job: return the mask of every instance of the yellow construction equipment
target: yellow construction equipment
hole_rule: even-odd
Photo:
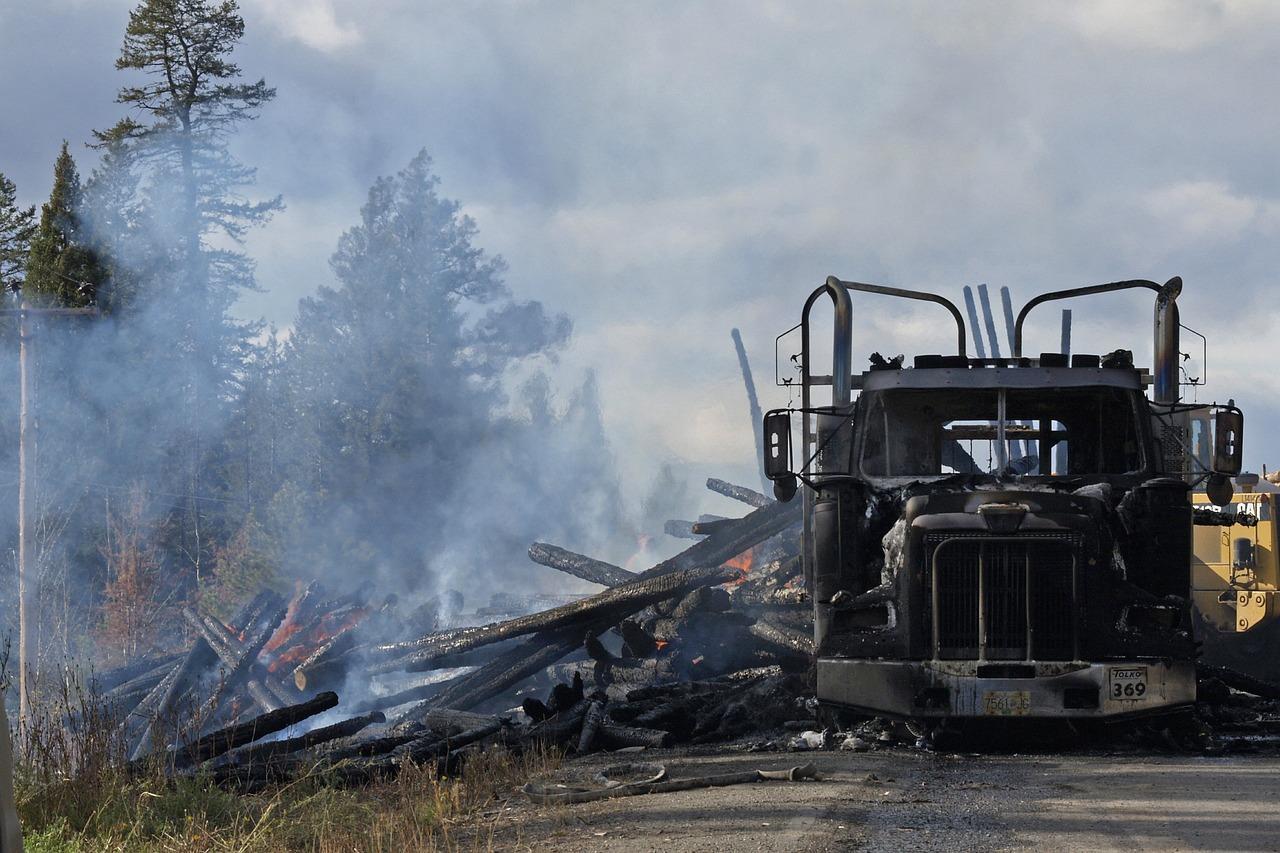
[[[1273,481],[1280,477],[1262,478],[1255,474],[1241,474],[1235,478],[1232,499],[1226,506],[1215,507],[1204,492],[1192,496],[1198,520],[1193,533],[1192,601],[1198,639],[1203,643],[1203,662],[1228,667],[1255,677],[1272,680],[1280,679],[1280,598],[1280,546],[1276,522],[1280,489]],[[1211,523],[1216,512],[1218,523]]]

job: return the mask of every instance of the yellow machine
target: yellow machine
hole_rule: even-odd
[[[1254,474],[1240,474],[1236,479],[1231,503],[1218,509],[1203,492],[1192,497],[1198,516],[1193,538],[1192,583],[1193,611],[1205,663],[1229,667],[1252,676],[1270,680],[1280,679],[1280,556],[1276,522],[1280,488]],[[1213,523],[1213,513],[1218,515],[1217,523]]]

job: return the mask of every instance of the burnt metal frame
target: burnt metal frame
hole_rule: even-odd
[[[1023,357],[1023,328],[1026,317],[1035,307],[1046,302],[1139,288],[1147,288],[1161,294],[1165,289],[1156,282],[1148,280],[1126,280],[1103,284],[1053,291],[1035,296],[1022,307],[1014,323],[1013,357],[1018,358]]]
[[[932,653],[934,661],[940,661],[940,606],[938,554],[956,543],[979,543],[977,600],[978,606],[978,663],[986,662],[987,637],[986,632],[985,572],[984,545],[991,543],[1015,543],[1028,544],[1033,542],[1050,543],[1067,549],[1071,556],[1072,565],[1071,572],[1072,600],[1071,604],[1072,646],[1073,660],[1080,660],[1078,607],[1079,595],[1079,544],[1073,540],[1029,534],[1004,536],[959,536],[947,538],[934,545],[930,558],[930,581],[932,637]],[[1027,651],[1024,661],[1034,661],[1034,655],[1031,600],[1032,574],[1030,551],[1028,547],[1024,566],[1025,578],[1026,637]]]
[[[957,307],[945,297],[924,292],[864,283],[844,281],[829,275],[823,285],[815,289],[805,302],[800,323],[801,335],[801,409],[802,413],[801,458],[806,457],[816,436],[811,433],[811,388],[816,385],[833,385],[832,415],[847,416],[841,409],[850,406],[852,390],[852,304],[850,291],[871,293],[940,304],[952,314],[958,328],[958,354],[967,358],[965,322]],[[816,377],[810,374],[809,320],[812,308],[822,294],[828,295],[834,303],[836,314],[832,375]],[[813,570],[812,539],[812,524],[813,488],[808,482],[802,496],[803,540],[802,556],[805,578],[811,578]]]
[[[1154,402],[1173,403],[1179,401],[1179,390],[1182,386],[1179,361],[1180,353],[1179,331],[1182,327],[1179,318],[1177,299],[1182,289],[1182,279],[1176,276],[1162,285],[1150,280],[1129,280],[1057,291],[1036,296],[1024,305],[1015,323],[1013,348],[1015,358],[1022,358],[1023,323],[1031,310],[1044,302],[1138,288],[1150,289],[1156,292],[1153,354]]]

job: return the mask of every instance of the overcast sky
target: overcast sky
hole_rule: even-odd
[[[447,195],[461,200],[480,227],[479,244],[508,258],[512,290],[572,315],[576,338],[560,367],[565,386],[593,367],[600,378],[605,419],[632,496],[642,493],[659,462],[687,459],[694,479],[714,474],[751,482],[755,469],[749,422],[728,329],[741,326],[766,406],[786,404],[786,394],[772,387],[774,336],[796,322],[803,299],[827,275],[938,291],[959,301],[964,284],[1012,287],[1016,303],[1046,289],[1128,278],[1184,277],[1183,320],[1210,337],[1208,399],[1233,397],[1246,409],[1247,464],[1280,466],[1280,443],[1268,425],[1280,416],[1275,275],[1280,214],[1279,5],[1267,2],[894,3],[432,3],[415,0],[241,0],[248,33],[237,58],[250,78],[265,77],[279,94],[237,144],[244,161],[258,168],[261,195],[282,193],[289,208],[249,241],[264,292],[245,297],[237,311],[288,326],[299,298],[332,279],[326,261],[375,177],[399,170],[420,147],[432,152]],[[128,76],[113,70],[130,0],[0,0],[0,166],[30,204],[47,196],[57,144],[65,137],[77,146],[121,116],[113,96]],[[855,353],[937,352],[954,345],[942,312],[861,297],[855,301]],[[1150,363],[1150,299],[1145,294],[1075,304],[1077,350],[1134,349],[1141,363]],[[1055,348],[1057,311],[1044,311],[1027,347],[1032,352]],[[78,148],[84,174],[93,152]]]

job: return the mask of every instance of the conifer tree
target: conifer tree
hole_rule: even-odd
[[[440,196],[430,157],[423,151],[395,176],[380,179],[372,186],[359,223],[344,233],[330,262],[340,287],[326,288],[301,302],[288,352],[291,384],[297,396],[298,426],[291,438],[302,457],[294,460],[295,479],[275,503],[275,519],[298,519],[333,545],[332,563],[354,565],[366,561],[405,568],[420,566],[429,543],[437,543],[465,461],[492,432],[506,402],[502,382],[513,367],[532,358],[554,354],[570,336],[569,318],[547,313],[541,303],[516,301],[502,279],[505,263],[472,243],[478,229],[457,202]],[[284,521],[276,532],[285,542],[298,540]]]
[[[22,208],[17,204],[16,185],[0,172],[0,286],[7,292],[15,292],[21,288],[32,236],[35,230],[35,207]]]
[[[237,126],[256,117],[258,109],[276,94],[264,81],[238,83],[242,69],[229,58],[245,29],[234,0],[144,0],[131,13],[117,69],[142,72],[148,79],[144,85],[122,87],[116,99],[140,113],[146,123],[131,116],[96,136],[103,145],[118,144],[145,160],[153,171],[153,192],[173,206],[173,238],[189,295],[219,314],[231,305],[240,290],[252,286],[252,266],[241,253],[216,251],[207,246],[205,238],[218,231],[236,241],[282,206],[279,198],[254,203],[241,199],[238,190],[254,182],[255,170],[237,161],[228,150],[228,139]]]
[[[39,225],[31,241],[24,293],[33,304],[52,305],[68,307],[83,307],[94,303],[102,274],[95,252],[89,247],[87,231],[82,216],[83,191],[75,163],[64,140],[55,165],[53,187],[49,201],[43,205]]]
[[[186,501],[177,518],[175,551],[186,555],[197,581],[213,540],[206,515],[219,504],[203,501],[205,476],[217,467],[222,449],[208,427],[226,416],[255,326],[235,321],[228,313],[240,293],[254,287],[252,261],[232,246],[283,206],[278,198],[255,202],[243,199],[242,189],[254,182],[255,170],[239,162],[228,149],[232,134],[276,94],[263,80],[245,84],[231,56],[245,31],[235,0],[142,0],[131,13],[116,69],[142,74],[141,84],[122,87],[116,99],[132,112],[109,130],[97,133],[98,143],[139,171],[138,193],[149,210],[150,256],[159,259],[154,275],[133,282],[129,300],[148,314],[148,349],[137,356],[155,363],[155,380],[149,394],[165,398],[165,405],[184,421],[170,450],[172,476],[181,478]]]

